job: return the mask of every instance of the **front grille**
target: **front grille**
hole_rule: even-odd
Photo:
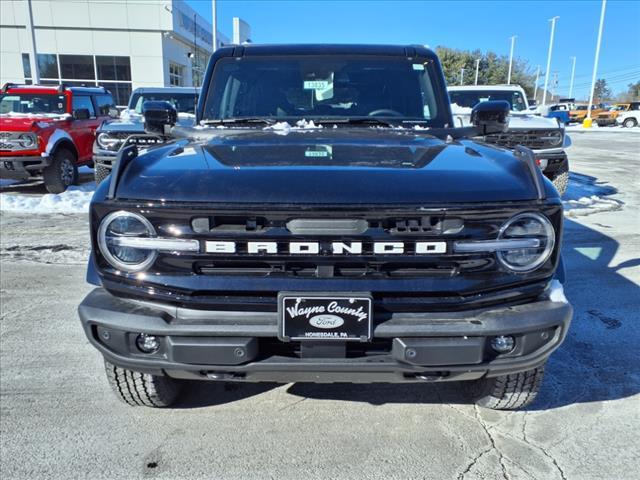
[[[513,148],[519,145],[532,149],[554,148],[562,145],[562,141],[558,141],[557,136],[560,130],[539,130],[523,131],[511,130],[505,133],[486,135],[483,139],[488,143],[495,144],[507,148]]]

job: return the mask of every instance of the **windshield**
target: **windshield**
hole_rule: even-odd
[[[509,102],[512,111],[525,111],[527,107],[523,95],[518,91],[482,90],[475,90],[455,91],[449,91],[450,100],[452,104],[456,104],[460,107],[472,108],[477,104],[484,101],[499,100],[503,100]]]
[[[8,93],[6,94],[0,94],[0,114],[18,113],[23,114],[50,114],[61,115],[66,112],[66,105],[67,101],[65,95],[49,94],[36,94]]]
[[[577,105],[576,110],[580,111],[584,111],[588,110],[588,106],[586,105],[580,105],[582,106],[578,106]]]
[[[133,108],[136,112],[141,114],[142,112],[143,103],[147,101],[166,101],[172,104],[177,111],[181,113],[188,113],[195,114],[195,107],[197,103],[197,95],[194,93],[175,93],[167,92],[165,93],[134,93],[130,102],[130,108]]]
[[[284,121],[309,120],[347,121],[359,118],[385,118],[391,121],[415,121],[431,126],[444,126],[447,122],[446,113],[441,105],[442,99],[436,97],[433,81],[436,71],[431,61],[391,57],[353,56],[344,55],[336,56],[309,55],[305,56],[277,56],[224,58],[217,62],[204,108],[203,120],[216,120],[250,118],[265,118]]]

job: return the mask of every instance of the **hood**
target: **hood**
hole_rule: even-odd
[[[4,114],[0,116],[0,131],[32,131],[39,128],[46,128],[53,125],[55,123],[67,120],[72,117],[68,114],[59,115],[49,114],[36,115],[34,114]]]
[[[522,112],[514,112],[512,111],[509,116],[509,129],[535,130],[538,129],[556,129],[560,128],[556,119],[543,117]],[[457,126],[470,126],[470,117],[471,109],[465,109],[469,112],[459,106],[457,110],[453,110],[454,124]]]
[[[283,132],[262,130],[222,130],[207,141],[195,142],[183,140],[155,148],[133,160],[124,171],[118,187],[117,196],[123,199],[155,201],[159,200],[233,204],[345,204],[349,205],[392,204],[438,204],[532,200],[536,198],[536,189],[526,165],[505,150],[467,140],[449,143],[413,130],[400,130],[365,128],[326,128]]]
[[[127,132],[144,133],[144,116],[131,109],[126,109],[121,112],[120,119],[108,121],[102,124],[99,131],[110,131]],[[179,126],[188,127],[193,126],[195,122],[195,114],[180,112],[178,114],[177,123]]]

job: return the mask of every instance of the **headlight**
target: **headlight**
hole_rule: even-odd
[[[135,213],[123,211],[117,211],[109,214],[103,219],[98,230],[97,239],[100,251],[109,264],[119,270],[132,273],[145,270],[153,264],[157,257],[159,251],[163,251],[175,253],[186,252],[198,252],[201,247],[197,239],[163,238],[156,237],[156,233],[151,223],[144,217]]]
[[[20,147],[24,149],[28,149],[35,148],[37,144],[37,137],[33,134],[25,133],[19,135],[16,141]]]
[[[557,131],[552,131],[548,132],[545,136],[541,137],[542,139],[543,140],[549,143],[549,145],[554,146],[559,145],[562,143],[563,139],[563,132],[559,130],[555,130]]]
[[[509,269],[516,272],[528,272],[534,270],[546,262],[552,253],[555,243],[555,232],[551,223],[545,216],[535,213],[524,213],[515,216],[509,220],[501,227],[498,240],[507,240],[503,243],[507,246],[510,241],[513,246],[517,246],[517,241],[522,241],[520,248],[499,249],[495,252],[500,262]],[[531,246],[524,246],[528,242]]]
[[[115,138],[111,137],[109,133],[103,132],[97,135],[96,139],[98,146],[104,149],[110,150],[114,150],[118,147],[120,143],[120,139]]]

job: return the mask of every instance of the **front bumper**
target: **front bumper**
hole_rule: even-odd
[[[37,175],[46,167],[50,165],[52,159],[48,156],[0,156],[0,178],[20,180],[24,180]]]
[[[365,353],[348,350],[345,344],[280,342],[277,338],[277,314],[269,312],[245,312],[193,310],[163,304],[122,299],[98,287],[86,297],[79,307],[79,316],[88,339],[110,363],[128,369],[178,378],[233,381],[318,382],[399,382],[467,380],[528,370],[542,364],[565,338],[573,311],[562,294],[554,294],[523,305],[444,313],[396,313],[374,325],[372,344],[380,345],[378,350]],[[498,355],[489,346],[490,337],[509,334],[516,338],[516,347],[510,354]],[[135,339],[140,332],[159,337],[161,346],[157,353],[145,354],[137,349]]]
[[[598,118],[594,120],[596,122],[598,126],[606,126],[615,125],[616,123],[616,118]]]

